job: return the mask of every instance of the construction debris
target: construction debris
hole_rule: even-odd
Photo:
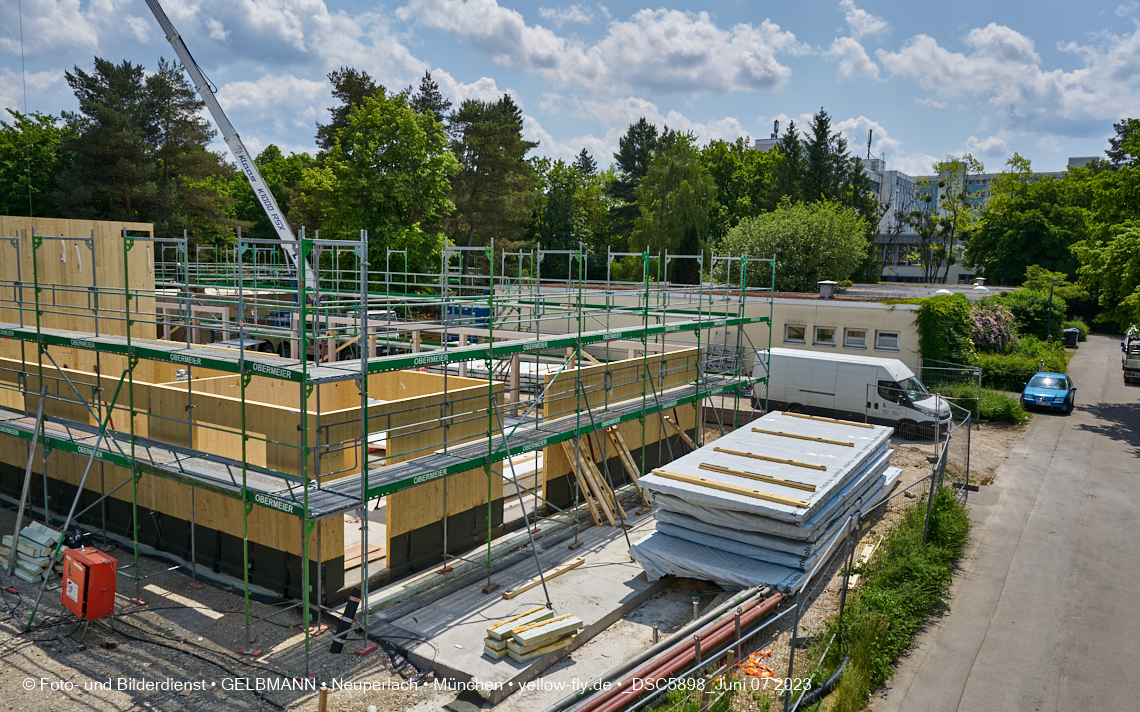
[[[717,440],[717,447],[703,447],[642,478],[641,484],[654,493],[656,531],[632,545],[631,552],[651,581],[668,574],[710,580],[731,589],[770,585],[792,592],[844,541],[850,516],[881,501],[895,484],[901,471],[890,467],[889,439],[892,428],[792,416],[774,411],[759,420],[756,427],[740,429]]]
[[[13,573],[24,581],[34,583],[42,581],[52,560],[52,555],[61,533],[37,522],[33,522],[21,530],[15,549],[15,567]],[[2,540],[3,545],[12,552],[13,535],[5,535]],[[57,564],[57,569],[61,569],[61,564]]]

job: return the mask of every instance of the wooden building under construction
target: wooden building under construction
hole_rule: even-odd
[[[392,273],[366,263],[367,241],[297,240],[320,279],[312,285],[281,263],[277,241],[243,240],[223,250],[156,238],[149,224],[0,217],[0,497],[15,503],[26,488],[28,508],[58,528],[67,518],[100,541],[168,558],[196,576],[218,577],[252,592],[336,606],[354,589],[434,567],[446,572],[490,565],[492,540],[558,513],[566,526],[621,524],[623,493],[635,492],[638,475],[699,445],[702,403],[711,396],[736,398],[755,378],[747,354],[770,344],[749,344],[743,328],[749,322],[770,324],[770,317],[744,316],[745,278],[750,269],[767,275],[772,265],[734,258],[641,255],[644,277],[638,282],[588,282],[585,253],[472,253],[468,272],[456,271],[464,250],[445,248],[437,275]],[[669,260],[694,259],[722,284],[672,285],[662,278]],[[564,256],[565,274],[542,275],[543,256]],[[609,315],[618,315],[640,324],[608,329]]]

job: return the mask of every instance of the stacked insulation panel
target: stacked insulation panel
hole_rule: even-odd
[[[652,493],[655,505],[656,530],[632,546],[631,553],[652,581],[669,574],[712,581],[730,590],[767,584],[792,593],[815,567],[822,565],[844,540],[850,515],[880,503],[896,484],[901,471],[890,466],[889,427],[836,421],[772,412],[640,479],[640,484]]]

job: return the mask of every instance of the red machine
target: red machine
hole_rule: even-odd
[[[65,550],[63,568],[62,603],[82,620],[90,621],[112,614],[114,610],[118,561],[101,551],[90,547]]]

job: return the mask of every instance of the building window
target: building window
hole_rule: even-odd
[[[836,329],[833,327],[815,327],[815,333],[814,344],[820,345],[835,346],[835,335]]]
[[[882,350],[899,351],[899,332],[885,331],[876,331],[876,336],[875,349]]]
[[[785,336],[784,341],[790,343],[806,343],[806,326],[800,325],[785,325]]]
[[[867,344],[867,331],[864,329],[850,329],[845,329],[844,346],[848,348],[866,348]]]

